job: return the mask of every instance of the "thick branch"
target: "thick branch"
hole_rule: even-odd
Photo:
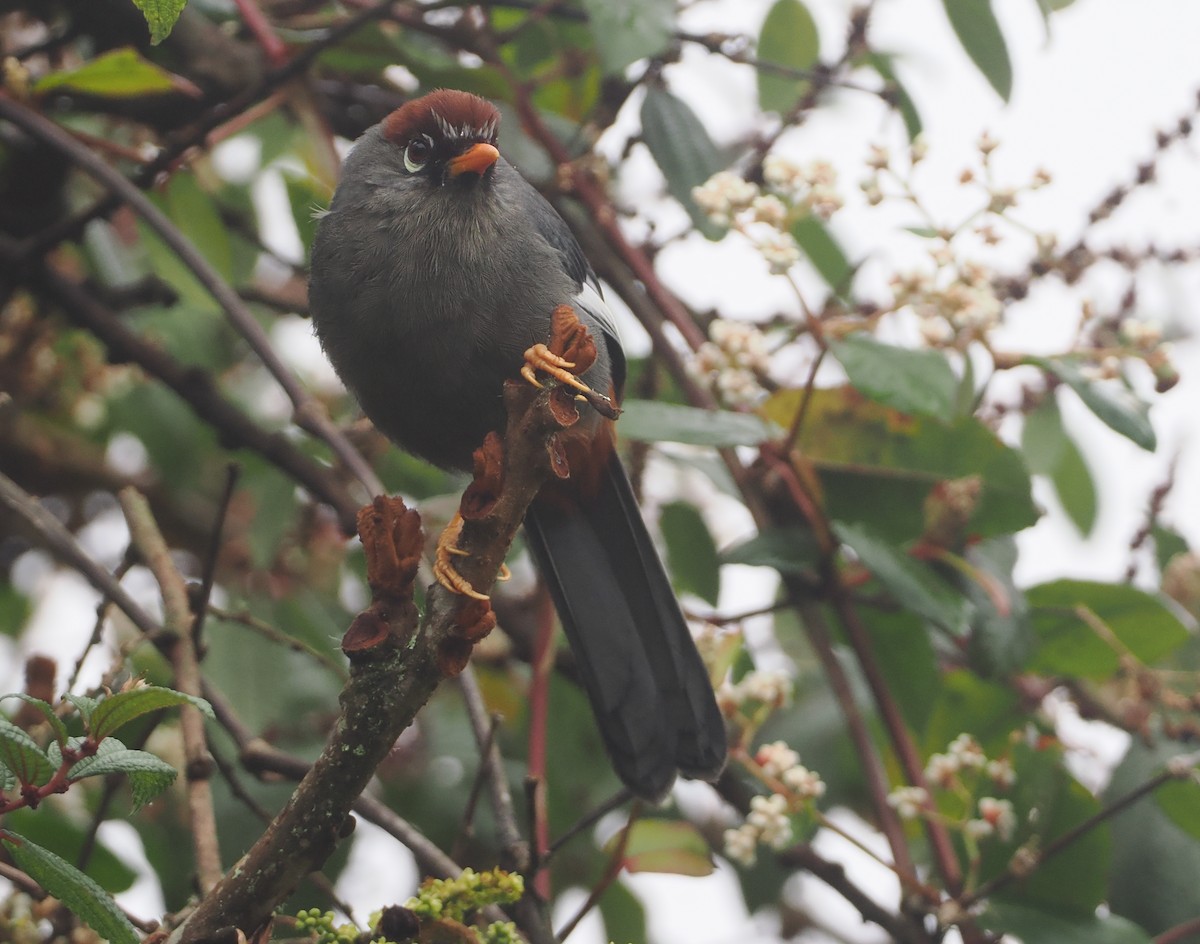
[[[170,944],[198,944],[233,926],[251,932],[265,925],[276,907],[309,872],[321,865],[352,826],[350,811],[378,765],[445,676],[461,668],[469,654],[473,629],[491,616],[488,607],[436,587],[430,591],[426,613],[419,623],[411,601],[411,583],[421,546],[420,533],[411,526],[412,516],[397,500],[378,499],[360,515],[360,533],[366,545],[374,602],[355,619],[342,645],[351,657],[351,677],[341,695],[341,712],[329,743],[265,833],[174,933]],[[549,473],[547,440],[560,425],[555,413],[555,390],[536,392],[524,385],[510,385],[505,394],[509,417],[503,484],[484,514],[465,523],[458,545],[471,556],[460,558],[459,571],[478,589],[490,588],[528,505]]]

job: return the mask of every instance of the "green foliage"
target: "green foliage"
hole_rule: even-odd
[[[589,15],[589,26],[605,73],[618,73],[637,60],[658,55],[664,51],[671,37],[671,32],[675,24],[675,4],[670,0],[583,0],[582,5]]]
[[[949,423],[956,419],[958,381],[944,355],[937,351],[902,348],[881,343],[866,335],[858,334],[830,342],[830,350],[846,370],[850,383],[855,389],[876,401],[905,413],[928,415]]]
[[[817,64],[820,50],[819,37],[815,21],[808,9],[800,0],[777,0],[769,10],[761,28],[757,45],[757,56],[760,61],[793,70],[807,71]],[[760,107],[765,111],[773,111],[785,114],[795,107],[811,86],[805,79],[781,75],[766,68],[758,71],[758,93]]]
[[[667,547],[667,562],[677,587],[682,591],[693,593],[713,606],[717,604],[720,587],[720,576],[718,556],[712,537],[699,512],[693,505],[685,502],[672,502],[662,507],[660,524]]]
[[[116,99],[169,93],[175,91],[177,83],[172,75],[145,59],[134,48],[120,48],[106,53],[75,69],[49,74],[35,84],[34,91],[42,94],[57,90],[78,92],[99,97]]]
[[[831,289],[838,295],[847,295],[855,270],[842,248],[821,220],[808,214],[797,219],[790,228],[791,234],[809,261]]]
[[[702,184],[725,165],[706,129],[687,104],[664,87],[654,85],[648,89],[641,110],[642,135],[647,147],[664,175],[668,191],[689,213],[698,229],[713,238],[720,232],[697,206],[692,194],[693,189]]]
[[[761,444],[772,437],[772,428],[754,415],[727,411],[707,410],[667,403],[639,400],[625,400],[620,424],[620,435],[626,439],[648,442],[675,442],[693,445],[722,447]]]
[[[630,873],[647,872],[700,876],[712,874],[714,866],[708,843],[693,824],[682,821],[653,818],[636,820],[624,833],[615,834],[605,845],[604,851],[612,856],[620,848],[624,867]]]
[[[169,36],[175,24],[186,5],[187,0],[131,0],[143,12],[150,30],[152,44],[160,43]]]
[[[18,866],[50,894],[57,898],[90,927],[112,944],[138,944],[140,938],[133,926],[108,894],[91,878],[60,857],[28,840],[0,831],[0,843]]]
[[[951,24],[963,47],[987,80],[1004,101],[1008,102],[1012,89],[1012,67],[1005,40],[993,11],[991,0],[943,0],[943,5]]]
[[[1085,536],[1090,534],[1095,524],[1098,509],[1095,485],[1088,465],[1075,440],[1065,427],[1055,398],[1049,396],[1041,406],[1027,417],[1022,432],[1022,450],[1031,471],[1048,477],[1062,506],[1077,529]]]
[[[1153,452],[1156,447],[1156,435],[1149,421],[1147,405],[1138,399],[1127,386],[1090,380],[1072,359],[1029,357],[1025,361],[1048,371],[1069,386],[1098,418],[1112,429],[1144,449]]]

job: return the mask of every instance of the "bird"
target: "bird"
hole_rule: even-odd
[[[503,384],[520,373],[526,350],[549,339],[552,314],[558,305],[568,304],[596,342],[597,358],[578,381],[619,404],[626,375],[626,358],[599,281],[568,225],[545,198],[499,153],[500,112],[490,101],[460,90],[438,89],[406,102],[358,138],[344,161],[340,182],[316,229],[310,261],[310,306],[316,336],[337,373],[374,425],[404,450],[443,468],[467,470],[488,433],[504,431]],[[634,796],[657,802],[669,792],[677,776],[715,781],[727,754],[724,722],[711,683],[617,453],[614,422],[589,409],[572,434],[569,479],[544,485],[523,520],[527,544],[553,599],[613,768]]]

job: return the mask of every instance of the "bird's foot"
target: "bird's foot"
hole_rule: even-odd
[[[572,387],[585,396],[591,395],[600,396],[571,372],[576,363],[552,352],[546,344],[539,343],[526,350],[524,355],[525,363],[521,370],[521,375],[528,382],[539,389],[544,386],[536,377],[537,372],[545,373],[562,383]]]
[[[451,592],[485,602],[490,599],[488,595],[479,592],[453,567],[453,558],[470,556],[467,552],[458,547],[458,540],[465,520],[456,512],[452,520],[439,536],[436,547],[433,571],[436,581]]]

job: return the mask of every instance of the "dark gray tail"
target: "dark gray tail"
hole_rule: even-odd
[[[688,778],[716,779],[727,755],[724,725],[708,677],[640,513],[625,471],[614,453],[600,479],[599,493],[592,499],[565,501],[560,491],[535,501],[524,520],[531,548],[552,595],[576,659],[603,738],[618,776],[638,796],[657,801],[669,790],[677,772]]]

